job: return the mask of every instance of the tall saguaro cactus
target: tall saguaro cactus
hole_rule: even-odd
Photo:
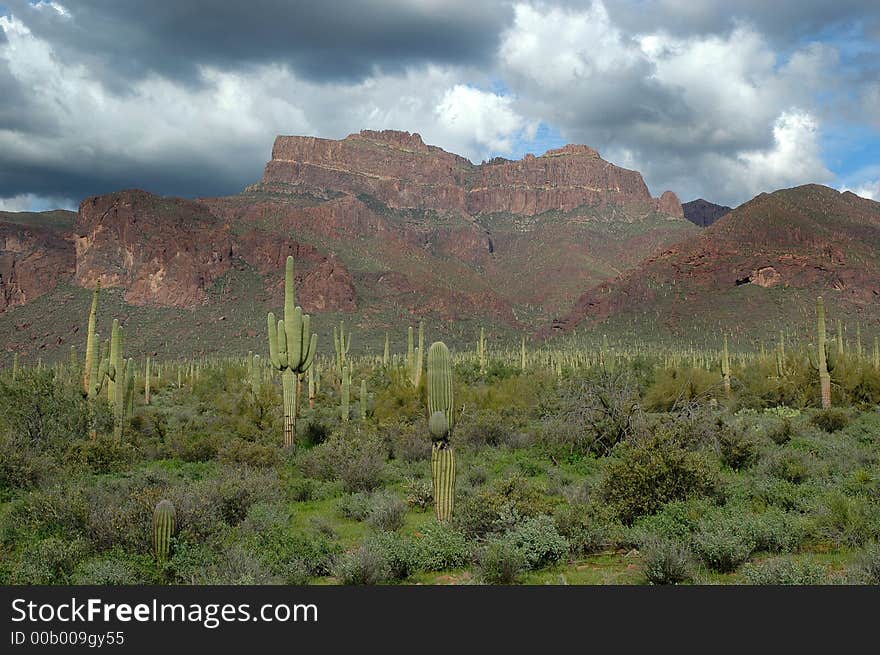
[[[449,520],[454,512],[455,462],[454,451],[450,443],[450,439],[455,420],[454,409],[451,359],[447,346],[442,342],[436,342],[431,345],[428,355],[427,388],[428,404],[428,427],[433,441],[432,452],[432,474],[436,519],[441,522]]]
[[[150,356],[147,356],[145,366],[145,388],[144,386],[145,395],[144,404],[149,406],[150,402],[150,398],[151,372],[151,361]]]
[[[486,371],[486,349],[485,332],[483,327],[481,326],[478,344],[479,367],[479,371],[482,376]]]
[[[317,333],[309,336],[310,316],[304,315],[301,307],[295,305],[294,282],[294,261],[292,256],[288,256],[286,261],[285,279],[284,319],[276,322],[274,313],[270,312],[267,317],[270,357],[271,365],[282,373],[282,388],[284,415],[284,447],[290,447],[294,444],[298,386],[298,376],[308,370],[313,361],[317,343]]]
[[[346,341],[345,325],[344,321],[340,321],[338,332],[336,327],[333,328],[334,346],[336,357],[336,364],[337,370],[341,373],[345,365],[348,353],[351,346],[351,336],[350,331]]]
[[[158,563],[162,564],[167,560],[170,553],[171,545],[171,540],[174,534],[176,527],[176,513],[174,505],[168,499],[163,499],[158,502],[154,509],[152,525],[152,540],[154,553]]]
[[[94,351],[98,342],[95,338],[96,334],[96,327],[97,315],[100,287],[100,280],[94,289],[88,321],[86,350],[85,355],[83,375],[83,383],[84,393],[88,396],[91,392],[91,386],[90,381],[93,365],[93,359],[99,355]]]
[[[813,368],[818,372],[820,380],[821,400],[823,410],[831,407],[831,394],[830,373],[834,370],[836,362],[836,352],[834,348],[829,346],[827,339],[824,300],[820,295],[817,299],[817,314],[818,344],[815,351],[810,350],[810,362]]]
[[[341,420],[344,422],[348,422],[350,417],[350,398],[351,372],[348,366],[343,368],[341,384]]]

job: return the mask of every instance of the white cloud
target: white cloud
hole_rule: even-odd
[[[464,150],[469,152],[482,151],[482,157],[487,158],[493,153],[510,153],[514,147],[516,138],[521,137],[530,140],[534,138],[537,127],[537,122],[528,122],[512,108],[512,99],[468,86],[458,84],[446,91],[435,109],[435,114],[440,125],[452,135],[469,145],[464,146]]]
[[[0,211],[17,212],[43,211],[51,209],[61,209],[76,210],[76,204],[69,199],[63,198],[49,198],[43,197],[33,194],[19,194],[19,195],[8,197],[0,197]]]

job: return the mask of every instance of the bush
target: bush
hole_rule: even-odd
[[[463,533],[444,524],[438,523],[433,523],[423,529],[420,537],[417,541],[417,560],[420,569],[428,571],[440,571],[460,568],[468,564],[471,559],[472,551],[471,547]]]
[[[336,508],[341,516],[348,519],[358,521],[365,521],[372,508],[371,496],[363,492],[358,492],[344,496],[337,501]]]
[[[684,543],[670,539],[654,537],[645,540],[640,549],[642,571],[650,583],[658,585],[677,584],[690,579],[693,565],[693,556],[689,547]]]
[[[710,515],[701,520],[697,531],[694,536],[694,545],[697,552],[709,568],[720,573],[727,573],[733,571],[748,559],[757,546],[748,524],[743,524],[740,516]]]
[[[858,557],[850,573],[851,581],[858,584],[880,585],[880,543],[875,543],[868,544]]]
[[[667,502],[712,494],[715,490],[718,482],[717,468],[704,453],[687,450],[665,432],[659,432],[652,437],[622,443],[615,451],[615,458],[607,465],[600,489],[601,497],[615,508],[620,519],[626,524],[630,524],[638,517],[656,513]]]
[[[481,489],[472,495],[465,498],[458,504],[453,520],[454,524],[469,537],[481,537],[490,533],[503,532],[512,527],[521,520],[552,512],[552,504],[540,490],[522,477],[515,476],[497,481],[489,488]]]
[[[387,455],[387,451],[383,440],[374,432],[350,428],[343,432],[336,432],[324,443],[309,451],[303,461],[303,468],[306,476],[326,480],[340,479],[347,491],[370,491],[380,485]]]
[[[602,551],[604,549],[615,546],[620,540],[623,532],[623,527],[614,517],[609,515],[602,506],[575,503],[558,507],[554,513],[554,519],[558,532],[568,541],[571,554],[577,556],[582,556]]]
[[[832,433],[845,428],[849,425],[850,419],[846,412],[837,408],[830,408],[819,411],[810,418],[810,423],[828,433]]]
[[[130,562],[120,558],[106,557],[101,557],[85,561],[78,566],[74,572],[70,584],[83,585],[131,585],[144,584],[150,582]]]
[[[81,539],[70,539],[51,537],[31,544],[23,550],[15,567],[12,572],[11,579],[11,584],[38,585],[66,585],[71,583],[71,578],[76,566],[87,552],[87,543]]]
[[[333,574],[342,585],[371,585],[380,584],[387,581],[392,577],[389,563],[384,554],[380,549],[364,544],[353,551],[344,553],[336,559],[333,569]]]
[[[742,571],[745,581],[751,585],[817,585],[825,582],[827,575],[825,567],[807,562],[799,562],[784,558],[777,558],[758,564],[747,564]]]
[[[367,517],[367,521],[371,527],[382,531],[391,532],[395,532],[403,526],[405,521],[407,510],[407,504],[397,496],[387,493],[376,494],[372,499],[371,507]]]
[[[407,578],[414,572],[418,565],[418,554],[416,545],[411,539],[403,537],[396,533],[390,532],[378,532],[368,536],[364,542],[364,546],[381,554],[387,564],[389,580],[403,580]]]
[[[420,480],[412,478],[405,481],[403,486],[406,497],[406,502],[412,507],[425,510],[433,505],[433,486],[431,480]]]
[[[759,454],[758,444],[755,439],[738,431],[724,430],[719,440],[721,461],[732,469],[737,470],[748,468],[757,462]]]
[[[667,369],[658,373],[655,382],[647,391],[645,395],[645,406],[650,410],[655,411],[666,412],[694,402],[704,402],[717,395],[721,387],[721,378],[718,374],[698,368],[682,368]]]
[[[489,584],[516,584],[527,569],[526,555],[508,539],[502,538],[495,538],[487,543],[478,554],[477,561],[477,573],[482,582]]]
[[[124,471],[129,467],[135,456],[135,450],[131,444],[117,439],[109,435],[98,435],[93,439],[88,439],[76,442],[72,447],[68,455],[68,460],[85,465],[95,473],[103,474]]]
[[[848,496],[834,490],[822,498],[812,516],[811,533],[819,541],[832,543],[836,546],[859,547],[880,538],[880,506],[863,496]]]
[[[235,438],[223,444],[218,450],[217,457],[222,462],[232,464],[242,464],[256,468],[273,468],[280,462],[280,452],[278,447],[257,443],[239,438]]]
[[[551,517],[545,515],[525,520],[514,529],[505,534],[505,540],[522,553],[527,567],[532,570],[541,568],[559,561],[567,557],[569,552],[569,543],[558,531]]]

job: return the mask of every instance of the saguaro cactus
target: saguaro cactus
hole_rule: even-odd
[[[383,366],[388,366],[390,362],[390,339],[389,334],[386,330],[385,337],[384,347],[383,354]]]
[[[343,422],[348,422],[350,417],[350,396],[351,374],[350,370],[347,366],[343,368],[341,384],[341,418]]]
[[[96,330],[97,313],[100,287],[100,282],[97,282],[96,286],[93,292],[93,296],[88,320],[87,337],[83,376],[83,385],[84,393],[88,395],[91,393],[90,377],[93,369],[93,359],[99,355],[95,351],[98,342],[95,338]]]
[[[361,420],[366,420],[368,412],[368,407],[367,384],[365,379],[362,379],[360,387],[360,395],[359,399],[360,403],[360,414]]]
[[[521,363],[520,361],[521,367],[521,371],[525,372],[527,367],[527,363],[526,340],[524,335],[521,341]]]
[[[455,465],[454,451],[450,443],[450,439],[455,420],[454,411],[451,358],[448,349],[444,343],[436,342],[431,345],[428,355],[427,390],[428,400],[428,427],[433,441],[432,452],[432,474],[436,519],[441,522],[451,519],[454,507]]]
[[[150,368],[151,361],[150,356],[147,355],[145,365],[145,384],[144,389],[145,393],[145,397],[144,401],[145,405],[150,405],[150,394],[151,372],[151,366]]]
[[[294,444],[298,386],[298,376],[310,368],[315,354],[317,342],[317,334],[312,334],[309,338],[310,316],[303,314],[301,307],[295,305],[294,284],[294,261],[292,256],[288,256],[286,261],[285,280],[284,319],[276,322],[274,313],[269,313],[267,317],[270,357],[273,368],[282,372],[282,384],[284,415],[284,447],[290,447]]]
[[[818,344],[815,350],[810,346],[810,364],[818,372],[820,380],[821,400],[823,410],[831,407],[831,394],[830,373],[834,370],[836,362],[836,352],[833,346],[829,346],[827,339],[824,300],[821,296],[817,298],[817,314]]]
[[[725,397],[729,399],[731,395],[731,373],[727,335],[724,335],[723,345],[723,349],[721,365],[725,393]]]
[[[349,333],[347,341],[345,333],[345,323],[341,320],[338,332],[335,326],[333,330],[334,340],[334,346],[336,357],[336,364],[337,370],[341,373],[346,361],[351,345],[351,334]]]
[[[478,343],[479,369],[481,375],[486,373],[486,349],[485,332],[483,326],[480,329],[480,334]]]
[[[418,387],[421,380],[424,362],[424,323],[420,320],[418,335],[418,348],[413,348],[413,327],[408,327],[408,346],[407,363],[409,370],[409,378],[414,387]]]
[[[176,513],[174,505],[168,499],[163,499],[157,503],[154,509],[152,525],[153,530],[152,538],[154,553],[157,560],[160,564],[164,563],[167,559],[170,553],[171,545],[171,540],[174,534],[176,527]]]

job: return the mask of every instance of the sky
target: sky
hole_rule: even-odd
[[[590,1],[408,0],[208,2],[204,0],[140,3],[111,0],[0,0],[0,209],[18,211],[76,207],[84,197],[134,187],[165,195],[192,197],[235,194],[259,179],[278,133],[340,138],[363,129],[397,129],[420,133],[426,142],[465,156],[475,163],[497,156],[515,158],[571,143],[587,143],[613,163],[642,172],[653,196],[671,188],[684,202],[699,197],[733,207],[765,191],[815,182],[880,200],[880,2],[873,0],[603,0]]]

